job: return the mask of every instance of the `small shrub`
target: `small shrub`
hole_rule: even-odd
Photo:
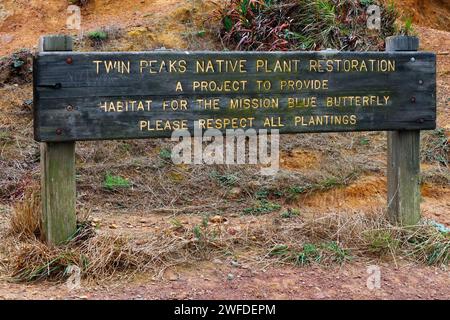
[[[437,162],[442,165],[448,167],[449,162],[450,150],[449,141],[445,133],[445,129],[440,128],[431,132],[427,132],[423,134],[423,141],[421,151],[421,155],[422,161],[433,162]]]
[[[340,244],[335,241],[333,241],[323,244],[323,248],[330,253],[331,253],[331,260],[338,263],[343,263],[351,259],[351,256],[348,250],[344,249]]]
[[[119,176],[115,176],[108,173],[105,175],[104,188],[110,190],[114,190],[120,188],[128,188],[132,185],[131,184],[128,180],[124,178]]]
[[[364,234],[368,242],[368,249],[370,253],[376,254],[381,256],[385,254],[394,252],[400,244],[400,242],[394,236],[390,230],[372,230]]]
[[[396,34],[408,36],[412,36],[416,35],[416,33],[413,27],[413,22],[411,17],[408,17],[404,22],[398,29]]]
[[[108,38],[108,33],[102,30],[95,30],[97,31],[92,31],[87,34],[88,38],[95,44],[97,45],[107,40]]]
[[[226,47],[231,50],[260,51],[311,50],[319,50],[329,48],[348,51],[369,50],[382,50],[384,46],[384,39],[395,33],[395,22],[398,17],[398,13],[393,4],[386,5],[384,1],[378,0],[352,1],[341,0],[231,0],[216,13],[223,23],[219,35]],[[375,34],[367,28],[367,7],[373,4],[380,6],[383,18],[380,32]]]
[[[278,244],[271,248],[271,249],[269,253],[270,256],[288,256],[290,255],[290,251],[288,246],[284,244]]]
[[[266,200],[260,200],[258,204],[256,206],[249,208],[244,209],[243,214],[248,215],[262,215],[270,213],[278,210],[282,207],[280,205]]]
[[[298,209],[294,209],[290,208],[288,210],[281,213],[281,218],[286,219],[288,219],[299,216],[300,215],[300,211]]]
[[[161,159],[166,160],[171,160],[172,156],[172,154],[171,150],[167,149],[168,148],[164,148],[160,150],[159,155]]]
[[[317,245],[307,243],[303,245],[303,250],[297,256],[296,260],[296,264],[304,266],[305,265],[310,264],[314,262],[320,263],[322,256],[319,250],[316,246]]]

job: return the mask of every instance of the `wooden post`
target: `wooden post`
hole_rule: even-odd
[[[388,168],[387,172],[388,188],[388,214],[391,221],[404,226],[417,224],[421,218],[420,205],[421,200],[420,189],[420,130],[413,130],[411,131],[398,131],[388,132]],[[419,47],[419,40],[417,37],[403,36],[394,36],[386,39],[386,51],[390,52],[395,51],[418,51]],[[410,97],[411,103],[416,103],[415,97]],[[411,63],[414,63],[414,54],[411,57]]]
[[[65,242],[71,238],[76,232],[76,194],[75,171],[75,142],[59,142],[55,143],[41,143],[40,153],[41,171],[42,223],[45,241],[49,244],[57,245]],[[41,51],[72,51],[73,43],[71,36],[47,36],[41,38],[39,47]]]

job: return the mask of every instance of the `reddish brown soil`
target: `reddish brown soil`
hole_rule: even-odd
[[[87,284],[81,281],[81,288],[70,291],[65,284],[44,283],[31,285],[24,285],[0,283],[0,298],[7,299],[294,299],[298,300],[305,299],[439,299],[446,300],[450,299],[450,280],[449,273],[438,269],[406,265],[397,268],[388,264],[380,264],[381,277],[380,288],[370,290],[367,286],[368,273],[367,268],[371,263],[356,263],[340,267],[326,268],[313,266],[304,268],[282,267],[272,267],[264,271],[251,271],[244,266],[232,267],[227,261],[219,264],[209,263],[197,263],[195,267],[172,273],[166,280],[153,280],[143,275],[131,282],[119,281],[97,285]]]

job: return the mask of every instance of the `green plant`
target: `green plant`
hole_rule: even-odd
[[[317,247],[313,244],[308,243],[303,245],[303,248],[301,252],[297,254],[296,260],[296,264],[301,265],[303,266],[311,263],[314,262],[320,263],[322,256],[320,252]]]
[[[168,148],[164,148],[160,150],[159,155],[161,159],[166,160],[171,160],[172,154],[171,150],[167,149]]]
[[[87,34],[88,38],[92,41],[96,43],[98,43],[104,41],[108,39],[108,33],[102,30],[95,30],[97,31],[92,31]]]
[[[294,209],[290,208],[288,210],[281,213],[281,218],[285,219],[289,219],[300,215],[300,211],[298,209]]]
[[[320,188],[326,190],[331,189],[335,187],[341,186],[344,184],[335,177],[331,177],[325,179],[319,183]]]
[[[243,214],[248,215],[261,215],[270,213],[278,210],[282,207],[280,205],[266,200],[260,200],[256,206],[244,209]]]
[[[374,4],[374,0],[360,0],[361,5],[368,7],[369,6],[373,4]]]
[[[398,247],[400,245],[400,241],[396,238],[390,230],[385,230],[382,229],[378,230],[371,230],[365,233],[364,235],[368,242],[368,248],[370,252],[374,254],[381,255],[394,252]]]
[[[230,187],[235,185],[239,180],[238,176],[230,173],[222,174],[217,173],[219,172],[213,171],[210,176],[218,182],[221,186],[226,187]]]
[[[170,221],[171,225],[175,227],[176,228],[181,228],[183,225],[181,221],[175,218],[171,220]]]
[[[277,244],[270,249],[269,255],[272,256],[288,256],[290,255],[290,251],[288,246],[284,244]]]
[[[370,139],[366,137],[362,137],[359,141],[359,144],[362,146],[366,146],[370,144]]]
[[[412,36],[416,34],[414,29],[413,26],[413,22],[411,17],[409,17],[405,19],[405,20],[398,30],[398,32],[397,33],[401,35]]]
[[[111,175],[110,173],[107,173],[105,177],[104,184],[104,188],[110,190],[114,190],[120,188],[128,188],[132,185],[131,184],[128,180],[122,177],[118,176]]]
[[[449,163],[450,149],[449,141],[443,128],[439,128],[431,132],[427,132],[423,134],[423,140],[421,146],[421,155],[422,161],[434,162],[435,161],[447,167]]]
[[[330,253],[331,253],[332,257],[331,256],[332,261],[339,263],[342,263],[351,259],[351,256],[348,250],[344,249],[339,243],[335,241],[333,241],[323,244],[323,248]]]
[[[257,199],[261,200],[263,199],[267,199],[269,195],[269,191],[266,189],[261,189],[257,191],[255,195]]]
[[[219,36],[227,48],[233,50],[254,50],[267,51],[332,49],[353,51],[360,50],[383,50],[383,39],[395,33],[395,22],[398,17],[398,13],[393,4],[388,4],[380,0],[364,0],[360,1],[336,0],[296,0],[274,1],[250,0],[231,0],[217,13],[222,21],[222,28]],[[381,30],[375,34],[367,28],[367,7],[373,4],[378,5],[382,12]]]

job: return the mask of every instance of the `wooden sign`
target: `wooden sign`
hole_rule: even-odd
[[[40,52],[35,59],[35,140],[48,142],[90,140],[169,137],[174,129],[203,129],[279,129],[281,133],[398,130],[415,130],[434,129],[436,124],[436,59],[434,54],[421,52],[385,52],[349,53],[324,51],[320,52],[292,52],[280,53],[240,52],[163,52],[118,53]]]

